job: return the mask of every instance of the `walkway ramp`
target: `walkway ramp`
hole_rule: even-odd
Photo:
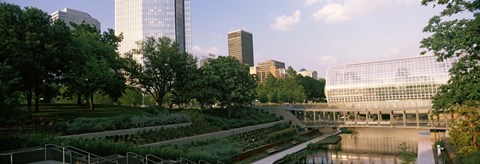
[[[289,111],[281,108],[272,108],[268,109],[265,109],[265,111],[271,112],[275,114],[276,116],[280,116],[283,117],[284,120],[291,121],[292,124],[297,125],[303,128],[304,126],[305,128],[305,124],[301,121],[294,115]]]
[[[431,142],[430,137],[430,132],[428,131],[421,131],[419,132],[418,145],[418,150],[417,159],[416,163],[421,164],[435,164],[435,161],[432,148],[433,143]]]
[[[286,150],[280,152],[265,158],[255,162],[252,164],[272,164],[280,160],[286,156],[287,155],[296,153],[303,150],[307,148],[307,145],[311,143],[315,143],[324,139],[330,136],[339,134],[341,132],[339,131],[336,132],[331,134],[325,134],[321,136],[306,142],[295,146]]]

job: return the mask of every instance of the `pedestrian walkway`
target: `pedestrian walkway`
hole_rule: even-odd
[[[339,131],[336,132],[331,134],[325,134],[321,136],[306,142],[295,146],[286,150],[280,152],[265,158],[255,162],[252,164],[271,164],[283,158],[287,155],[296,153],[307,148],[307,145],[311,143],[315,143],[324,139],[330,136],[339,134],[341,132]]]
[[[435,160],[433,154],[432,146],[433,144],[430,139],[430,132],[428,131],[421,131],[419,132],[418,143],[418,147],[417,162],[415,163],[422,164],[435,164]]]

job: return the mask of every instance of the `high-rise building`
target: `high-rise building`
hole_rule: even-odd
[[[157,38],[167,36],[177,43],[178,43],[182,51],[191,52],[191,23],[190,0],[115,0],[115,31],[117,35],[123,32],[123,40],[120,44],[119,51],[122,54],[131,50],[131,49],[138,48],[136,42],[142,41],[147,37],[152,37]],[[138,61],[141,61],[141,55],[133,57]]]
[[[305,77],[310,77],[314,79],[317,79],[318,73],[315,71],[310,71],[303,69],[302,69],[297,73]]]
[[[63,8],[65,9],[61,10],[55,12],[51,14],[51,19],[53,20],[57,20],[59,19],[64,21],[68,27],[73,30],[73,28],[70,23],[74,23],[79,25],[83,23],[89,24],[95,27],[96,27],[97,30],[101,30],[101,26],[99,21],[88,14],[89,13],[68,8]]]
[[[258,67],[254,68],[251,67],[250,70],[250,74],[257,74],[258,79],[257,79],[259,83],[264,83],[268,76],[268,74],[272,74],[274,77],[279,78],[285,78],[285,63],[273,60],[269,60],[258,64]]]
[[[229,56],[233,56],[234,57],[242,63],[250,67],[254,66],[253,49],[253,38],[251,33],[241,30],[236,30],[238,31],[233,31],[228,33],[228,52]]]

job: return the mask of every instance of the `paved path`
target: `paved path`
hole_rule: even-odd
[[[252,164],[271,164],[281,159],[287,155],[296,153],[307,148],[307,145],[311,143],[315,143],[326,138],[330,136],[339,134],[341,132],[339,131],[336,132],[332,134],[325,134],[321,136],[306,142],[293,147],[283,151],[270,156],[255,162]]]
[[[430,139],[430,132],[428,131],[421,131],[419,132],[418,145],[418,150],[417,159],[416,163],[421,164],[435,164],[435,160],[433,154],[432,146],[433,144]]]

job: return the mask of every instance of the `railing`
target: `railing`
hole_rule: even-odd
[[[185,158],[180,158],[181,162],[183,163],[184,160],[186,163],[187,164],[196,164],[196,163]]]
[[[83,150],[72,146],[66,146],[64,147],[63,148],[63,157],[65,157],[65,150],[69,151],[70,153],[74,153],[87,158],[86,160],[88,161],[85,161],[89,164],[107,163],[114,163],[118,164],[118,161],[109,160],[109,159],[102,157],[99,156]],[[92,160],[96,160],[96,162],[91,162]],[[72,158],[72,156],[69,157]],[[71,159],[70,162],[72,162]]]
[[[205,163],[206,164],[210,164],[210,163],[204,160],[199,160],[198,163],[199,164]]]
[[[145,157],[146,161],[146,164],[148,164],[148,161],[152,161],[154,163],[159,163],[153,160],[150,160],[148,159],[149,157],[157,160],[161,160],[160,161],[162,164],[166,162],[167,161],[159,157],[155,156],[151,154],[147,154]]]
[[[33,149],[31,148],[21,149],[17,151],[6,153],[0,153],[0,156],[9,156],[10,164],[13,164],[14,158],[14,154],[23,153],[25,153],[35,151],[40,151],[44,149],[40,147],[40,148]]]
[[[149,160],[147,156],[149,155],[145,156],[147,157],[144,157],[138,154],[131,152],[127,152],[126,157],[126,163],[129,164],[129,159],[132,155],[135,159],[142,161],[144,163],[148,164],[149,162],[153,163],[157,163],[156,162],[150,159]]]

